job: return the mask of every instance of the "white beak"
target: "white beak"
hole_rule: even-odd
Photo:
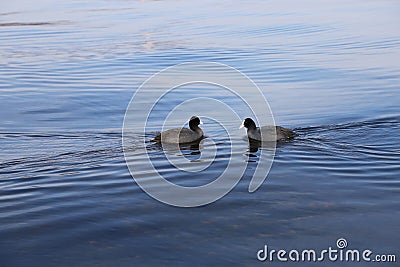
[[[244,123],[243,121],[239,128],[240,129],[242,129],[244,127]]]
[[[203,125],[203,123],[200,119],[200,123],[198,124]]]

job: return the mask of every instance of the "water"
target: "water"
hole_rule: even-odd
[[[87,1],[81,2],[40,0],[33,5],[30,1],[3,2],[0,6],[0,145],[0,221],[0,258],[3,266],[36,266],[72,265],[76,266],[223,265],[252,266],[259,264],[255,255],[265,244],[274,249],[324,249],[335,245],[337,238],[346,237],[350,248],[371,249],[375,253],[398,254],[399,242],[400,143],[398,134],[400,127],[400,69],[399,4],[394,1],[362,1],[322,3],[318,1],[296,3],[285,1],[216,2],[174,1]],[[233,191],[219,201],[204,207],[188,209],[172,207],[158,202],[144,193],[131,178],[122,151],[121,131],[125,110],[134,92],[149,75],[175,64],[194,61],[211,61],[229,65],[243,72],[256,82],[269,102],[277,124],[295,129],[299,136],[293,141],[278,145],[271,171],[259,190],[251,194],[247,192],[252,172],[265,149],[250,152],[244,136],[234,136],[242,152],[231,157],[236,162],[250,161],[245,174]],[[185,174],[164,163],[162,149],[155,147],[148,148],[152,159],[173,183],[189,186],[207,184],[227,165],[229,143],[223,130],[210,121],[203,128],[219,150],[212,167],[194,175]],[[152,121],[154,128],[145,135],[137,132],[132,141],[133,152],[154,135],[158,124],[161,128],[165,114],[160,112]],[[207,144],[203,147],[174,152],[195,161],[209,149]],[[328,260],[322,263],[297,263],[296,266],[332,266]],[[167,101],[160,107],[161,111],[174,109],[175,101]],[[225,104],[236,107],[235,99],[226,97]],[[362,262],[341,264],[364,266]],[[395,262],[384,266],[396,266]]]

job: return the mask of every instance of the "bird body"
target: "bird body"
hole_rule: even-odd
[[[204,135],[202,129],[198,125],[202,123],[198,117],[192,116],[189,122],[189,128],[175,128],[164,131],[158,134],[153,140],[155,142],[162,143],[166,143],[173,144],[178,143],[180,144],[196,142],[202,139]]]
[[[241,127],[240,128],[244,127],[247,128],[247,134],[248,138],[253,140],[269,142],[282,141],[295,137],[296,135],[292,130],[279,126],[268,126],[256,127],[256,125],[254,121],[250,118],[246,118],[243,122]]]

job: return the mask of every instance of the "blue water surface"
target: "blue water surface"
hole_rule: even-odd
[[[397,266],[399,261],[400,219],[399,198],[400,194],[400,30],[399,3],[395,1],[301,1],[116,1],[20,1],[0,3],[0,266],[251,266],[277,264],[258,262],[256,253],[266,245],[273,249],[324,249],[335,246],[337,238],[345,238],[352,249],[370,249],[376,254],[397,254],[397,263],[385,263],[384,266]],[[294,140],[277,146],[271,171],[260,189],[250,194],[247,190],[253,172],[264,149],[250,150],[244,135],[235,137],[243,148],[243,153],[232,155],[234,162],[249,162],[245,174],[232,192],[216,202],[203,207],[186,209],[169,206],[154,200],[139,188],[130,175],[123,154],[121,134],[125,111],[133,94],[145,80],[162,69],[181,63],[198,61],[227,64],[241,71],[257,83],[270,105],[277,124],[293,129],[299,134]],[[168,180],[181,185],[199,185],[209,183],[226,167],[230,151],[225,132],[210,121],[203,128],[219,149],[213,167],[193,175],[177,170],[164,159],[162,149],[149,147],[148,154]],[[156,134],[154,129],[144,134],[139,131],[131,136],[133,152]],[[316,262],[281,263],[296,266],[332,266],[332,261]],[[151,124],[162,126],[166,113],[153,113]],[[173,96],[161,106],[167,111],[174,109],[176,102]],[[186,158],[195,157],[201,148],[181,152]],[[344,262],[339,266],[366,266],[364,262]],[[217,92],[210,89],[195,93],[210,97]],[[145,155],[137,153],[133,159],[139,167]],[[235,99],[227,96],[224,103],[235,108]],[[372,266],[383,264],[367,263]]]

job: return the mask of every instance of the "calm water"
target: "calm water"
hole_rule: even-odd
[[[369,249],[378,254],[397,254],[397,263],[376,264],[376,266],[397,266],[399,261],[400,219],[399,198],[400,194],[400,65],[400,4],[396,1],[333,1],[329,2],[309,1],[296,4],[291,1],[97,1],[42,1],[3,1],[0,5],[0,224],[0,258],[2,266],[183,266],[228,265],[247,266],[264,265],[256,259],[256,252],[266,244],[273,249],[326,249],[342,237],[346,238],[350,248]],[[190,61],[211,61],[230,65],[245,73],[257,83],[270,103],[277,124],[295,129],[299,136],[295,140],[278,146],[271,172],[259,190],[251,194],[247,190],[251,175],[265,149],[250,152],[243,136],[236,137],[243,152],[232,156],[235,162],[249,161],[246,173],[235,189],[219,201],[204,207],[187,209],[168,206],[156,201],[144,193],[131,178],[122,152],[121,129],[126,108],[134,92],[146,78],[166,67]],[[219,150],[212,167],[194,175],[178,171],[167,164],[159,147],[147,147],[152,160],[171,182],[184,186],[207,184],[225,167],[229,158],[229,143],[222,128],[209,121],[203,128]],[[155,135],[158,125],[162,126],[166,111],[173,109],[177,102],[173,99],[164,102],[152,118],[154,129],[145,134],[139,132],[131,138],[133,151]],[[173,152],[195,160],[208,149],[207,144],[203,147]],[[197,96],[223,96],[210,89],[197,91]],[[235,106],[235,99],[224,97],[226,105]],[[365,263],[341,263],[340,266],[365,266]],[[313,265],[333,266],[330,261]],[[292,266],[308,266],[314,264],[298,263]],[[143,155],[138,154],[135,158],[139,164]]]

